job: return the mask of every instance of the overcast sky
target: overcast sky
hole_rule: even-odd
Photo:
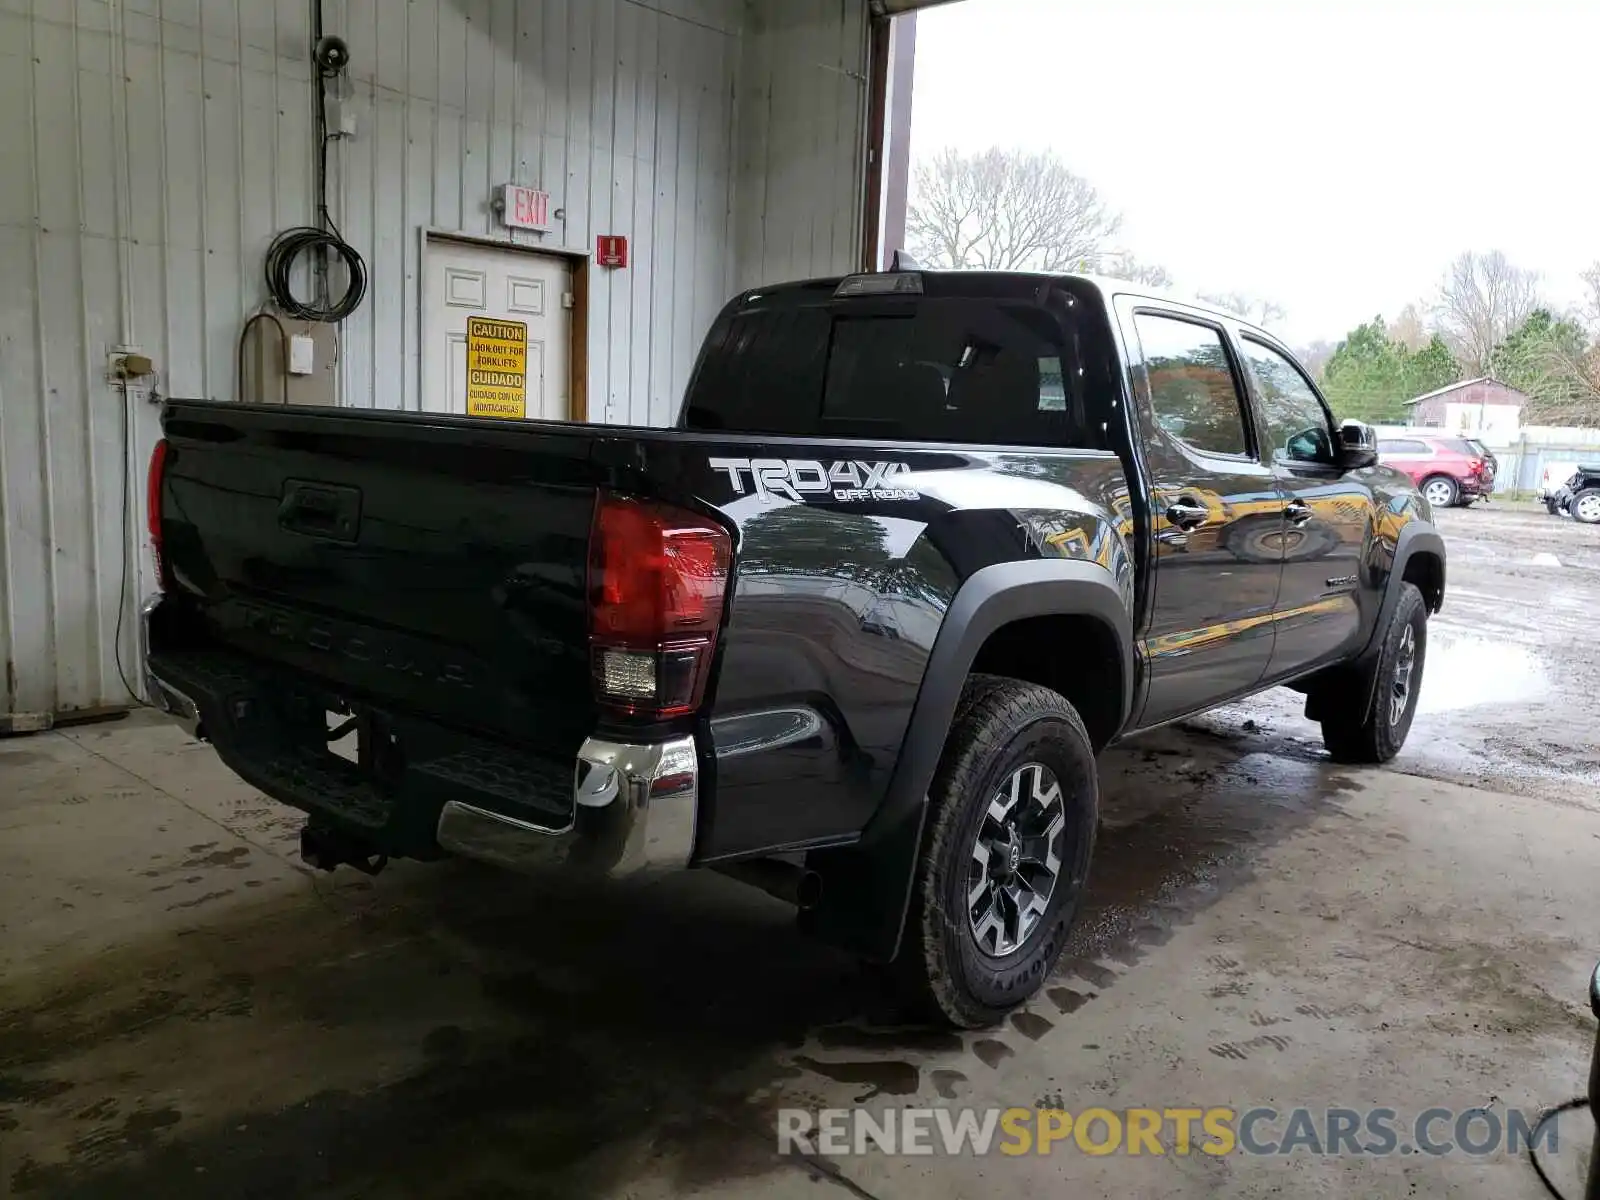
[[[1121,239],[1140,259],[1166,265],[1181,291],[1244,291],[1277,300],[1289,310],[1277,332],[1296,342],[1338,337],[1377,311],[1391,318],[1406,302],[1431,296],[1448,261],[1464,249],[1503,249],[1514,262],[1541,271],[1547,291],[1562,305],[1577,298],[1577,273],[1600,253],[1600,3],[1458,0],[1454,3],[1206,0],[966,0],[919,16],[912,136],[913,161],[946,145],[975,150],[992,144],[1054,149],[1126,217]]]

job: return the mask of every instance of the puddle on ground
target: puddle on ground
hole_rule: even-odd
[[[1484,704],[1523,701],[1549,694],[1549,679],[1540,660],[1525,646],[1509,641],[1499,641],[1432,630],[1426,652],[1423,683],[1417,711],[1422,714],[1452,711]]]

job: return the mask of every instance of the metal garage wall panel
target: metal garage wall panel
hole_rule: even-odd
[[[739,63],[737,161],[736,282],[739,287],[853,270],[860,257],[867,87],[868,17],[865,0],[770,0],[751,4]]]
[[[740,274],[756,279],[844,262],[853,243],[859,174],[855,147],[829,149],[829,135],[859,127],[865,23],[851,0],[340,0],[326,0],[326,26],[352,44],[350,96],[358,131],[330,151],[334,218],[371,267],[369,299],[339,331],[342,403],[418,409],[422,229],[500,236],[490,205],[492,186],[511,180],[545,188],[565,215],[545,241],[589,252],[602,232],[630,236],[630,268],[590,272],[590,406],[593,419],[661,424],[671,419],[702,333]],[[104,382],[107,347],[135,343],[156,361],[167,394],[232,398],[239,326],[262,301],[261,257],[274,232],[313,219],[309,0],[0,0],[0,409],[0,720],[125,702],[116,650],[131,673],[135,652],[134,607],[151,582],[141,534],[144,465],[157,432],[155,407]],[[755,224],[735,220],[737,192],[754,179],[779,202]],[[806,62],[791,65],[777,43],[791,32],[803,36]],[[810,130],[805,114],[826,109],[833,123]],[[736,80],[757,89],[735,107]],[[843,205],[839,220],[816,207]]]

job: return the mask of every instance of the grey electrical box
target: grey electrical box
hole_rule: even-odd
[[[256,320],[245,337],[243,394],[237,398],[248,403],[332,406],[337,404],[338,329],[335,324],[305,321],[279,316],[284,332],[280,338],[278,325],[271,319]]]

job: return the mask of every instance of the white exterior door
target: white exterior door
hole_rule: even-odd
[[[428,241],[424,310],[423,410],[461,415],[514,416],[517,406],[528,419],[567,419],[569,415],[571,314],[563,299],[572,293],[571,266],[562,258],[440,240]],[[473,317],[473,341],[469,346],[469,322]],[[522,405],[512,402],[520,390]]]

